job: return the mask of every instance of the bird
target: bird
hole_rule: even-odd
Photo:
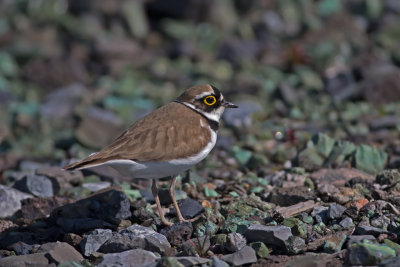
[[[179,222],[186,221],[182,215],[174,195],[174,190],[177,176],[181,173],[186,171],[204,159],[210,152],[216,144],[220,118],[226,108],[237,108],[238,106],[226,100],[220,91],[209,83],[188,88],[175,100],[155,110],[134,123],[113,141],[98,152],[93,153],[86,158],[63,167],[64,170],[79,170],[102,165],[107,165],[117,170],[120,174],[132,178],[139,178],[152,179],[151,189],[161,221],[166,226],[174,225],[165,218],[158,195],[157,180],[161,178],[170,177],[172,178],[169,190],[173,205],[176,210]]]

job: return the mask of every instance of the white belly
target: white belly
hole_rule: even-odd
[[[137,178],[161,178],[171,176],[175,176],[189,169],[197,163],[193,162],[193,163],[190,162],[179,164],[168,162],[136,162],[128,160],[114,160],[105,164],[115,169],[123,175],[128,177]]]

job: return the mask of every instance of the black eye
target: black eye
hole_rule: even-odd
[[[204,98],[203,102],[208,105],[210,105],[210,106],[215,104],[216,102],[216,98],[213,96],[208,96]]]

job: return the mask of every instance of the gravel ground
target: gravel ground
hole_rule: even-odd
[[[400,48],[400,2],[389,0],[380,1],[336,0],[302,1],[195,0],[103,1],[54,0],[32,1],[1,1],[0,11],[0,266],[279,266],[400,266]],[[132,180],[107,167],[98,167],[82,171],[62,171],[61,167],[73,160],[81,159],[106,145],[133,122],[158,107],[174,99],[187,87],[205,83],[213,84],[240,108],[227,111],[224,115],[216,146],[207,159],[179,177],[174,191],[185,219],[200,216],[194,223],[178,223],[168,192],[169,179],[161,180],[159,193],[167,218],[176,223],[170,227],[163,226],[157,214],[149,180]]]

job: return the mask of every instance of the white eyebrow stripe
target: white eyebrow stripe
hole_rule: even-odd
[[[197,100],[202,98],[208,95],[211,95],[213,93],[211,92],[203,92],[203,93],[197,96],[196,99]]]

